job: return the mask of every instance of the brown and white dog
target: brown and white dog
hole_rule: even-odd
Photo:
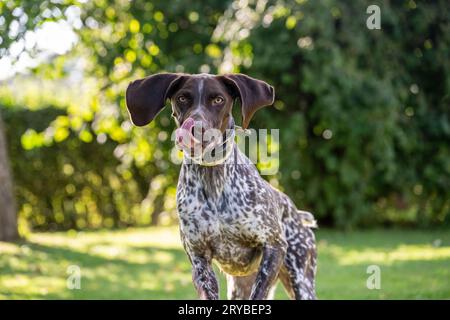
[[[274,98],[274,89],[266,83],[242,74],[215,75],[203,74],[197,75],[162,73],[132,82],[126,91],[126,102],[133,124],[143,126],[152,121],[170,99],[174,118],[177,124],[176,142],[184,151],[185,157],[181,168],[177,191],[177,205],[179,217],[181,238],[193,270],[193,281],[201,299],[219,299],[218,283],[212,267],[212,260],[216,261],[221,270],[227,274],[228,299],[266,299],[271,296],[277,280],[281,280],[289,296],[296,299],[315,299],[316,250],[314,233],[311,229],[316,225],[313,216],[308,212],[298,210],[288,196],[275,189],[260,176],[256,168],[244,154],[240,152],[233,140],[235,128],[231,110],[236,99],[240,99],[242,111],[242,126],[246,128],[255,112],[262,107],[273,104]],[[220,157],[212,163],[203,158],[204,153],[194,155],[197,146],[214,152],[217,148],[223,149]],[[222,139],[203,139],[209,129],[220,132]],[[194,134],[200,131],[200,138]]]

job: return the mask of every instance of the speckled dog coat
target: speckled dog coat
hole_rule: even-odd
[[[217,279],[212,267],[212,260],[216,261],[222,271],[227,274],[228,299],[266,299],[271,297],[276,283],[280,278],[289,296],[296,299],[315,299],[316,250],[314,233],[311,228],[315,226],[314,217],[308,212],[298,210],[288,196],[274,188],[260,176],[256,168],[232,141],[227,141],[229,152],[222,162],[213,166],[202,163],[192,163],[187,156],[182,164],[177,190],[177,205],[180,223],[181,239],[192,266],[194,284],[201,299],[219,299],[219,291]],[[234,129],[234,122],[231,112],[235,100],[240,99],[243,119],[243,127],[247,127],[252,115],[260,108],[273,103],[274,91],[272,87],[263,82],[241,74],[232,74],[223,76],[174,74],[167,73],[154,75],[131,83],[127,90],[127,106],[134,124],[141,126],[149,123],[164,106],[167,99],[171,100],[174,118],[179,128],[185,123],[201,123],[203,127],[217,129],[224,133]],[[185,155],[189,155],[190,149],[184,148]]]

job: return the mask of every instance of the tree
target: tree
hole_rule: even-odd
[[[49,60],[34,69],[35,75],[53,78],[64,76],[74,60],[86,62],[83,70],[88,80],[93,80],[94,93],[90,102],[73,99],[68,109],[44,121],[31,112],[15,113],[11,109],[2,114],[8,127],[23,138],[9,141],[19,204],[34,208],[26,220],[35,229],[52,225],[58,228],[91,227],[112,219],[115,226],[132,225],[139,221],[156,223],[160,212],[172,213],[179,167],[171,162],[173,143],[169,137],[174,128],[168,107],[147,127],[137,129],[130,124],[125,105],[125,90],[130,81],[157,72],[241,72],[266,81],[276,88],[274,108],[257,113],[251,122],[254,128],[280,128],[280,160],[280,173],[266,178],[280,187],[301,207],[313,211],[321,224],[343,227],[366,226],[389,223],[411,225],[450,224],[450,108],[450,78],[448,1],[417,2],[381,0],[382,30],[371,30],[366,27],[368,0],[355,2],[325,1],[254,1],[224,0],[192,1],[139,0],[129,1],[115,0],[101,1],[53,0],[31,1],[10,0],[0,5],[0,15],[7,18],[0,25],[0,54],[17,55],[20,47],[32,56],[38,48],[20,45],[27,33],[47,22],[65,18],[78,34],[78,43],[70,53]],[[24,144],[27,157],[19,153]],[[50,123],[51,131],[41,125]],[[23,116],[28,116],[31,122],[23,121]]]
[[[0,116],[0,241],[11,241],[18,238],[16,210],[13,188],[12,177],[9,165],[6,141],[3,129],[3,123]]]

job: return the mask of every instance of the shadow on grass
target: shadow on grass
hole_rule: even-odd
[[[144,249],[140,247],[129,247],[127,251],[133,254],[138,253],[144,259],[142,263],[128,261],[124,258],[115,258],[105,257],[87,252],[82,252],[67,248],[45,245],[29,242],[21,242],[20,247],[31,254],[21,253],[11,256],[1,255],[0,262],[1,278],[18,279],[18,285],[22,284],[21,277],[27,278],[31,284],[35,278],[44,277],[56,283],[57,290],[45,293],[45,298],[50,299],[68,298],[125,299],[161,299],[196,298],[190,279],[190,267],[187,258],[183,250],[151,247]],[[69,290],[66,286],[66,281],[68,276],[67,269],[71,264],[81,267],[81,290]],[[0,294],[10,298],[17,295],[9,293],[0,284]],[[44,296],[30,294],[29,298],[41,298]],[[164,256],[163,260],[152,259],[159,256]],[[20,263],[15,263],[16,259],[20,259]]]
[[[160,237],[161,229],[171,241],[179,237],[176,230],[159,228],[147,230],[152,238],[145,238],[141,241],[126,241],[138,233],[142,234],[142,230],[128,231],[124,233],[111,233],[95,234],[95,238],[86,240],[86,236],[72,239],[62,236],[66,243],[58,242],[61,237],[47,234],[47,240],[24,241],[13,244],[0,243],[0,298],[13,299],[19,298],[72,299],[195,299],[196,295],[191,279],[191,269],[187,256],[174,240],[169,248]],[[319,247],[319,260],[317,280],[317,291],[319,299],[387,299],[450,298],[450,235],[444,232],[364,231],[345,233],[319,229],[317,236]],[[381,272],[381,290],[369,290],[366,286],[368,265],[379,265]],[[67,269],[71,264],[81,267],[81,290],[69,290],[66,283],[68,276]],[[222,298],[226,297],[226,289],[223,275],[218,272]],[[276,298],[285,300],[286,296],[279,283]]]
[[[326,230],[320,230],[317,235],[319,250],[317,284],[318,298],[334,299],[450,299],[450,233],[443,231],[431,232],[395,230],[377,230],[350,232],[349,233]],[[372,274],[368,272],[368,267],[373,265],[378,266],[381,272],[381,288],[373,290],[367,289],[367,279]]]

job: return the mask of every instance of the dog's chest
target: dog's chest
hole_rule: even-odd
[[[180,186],[177,191],[177,204],[181,229],[187,241],[193,243],[197,243],[214,242],[220,239],[219,243],[223,243],[223,241],[238,242],[247,242],[249,234],[253,230],[246,230],[243,226],[247,217],[252,214],[253,209],[245,205],[244,199],[245,195],[226,185],[221,188],[223,190],[210,190],[198,181],[190,185]]]
[[[180,229],[183,241],[187,250],[200,255],[206,255],[218,261],[221,267],[229,274],[242,275],[254,272],[258,265],[260,258],[259,244],[264,241],[264,222],[261,218],[262,205],[255,205],[250,201],[255,195],[253,189],[238,175],[224,181],[219,173],[210,177],[206,180],[201,176],[191,173],[182,171],[180,177],[177,193],[177,203],[180,222]]]

